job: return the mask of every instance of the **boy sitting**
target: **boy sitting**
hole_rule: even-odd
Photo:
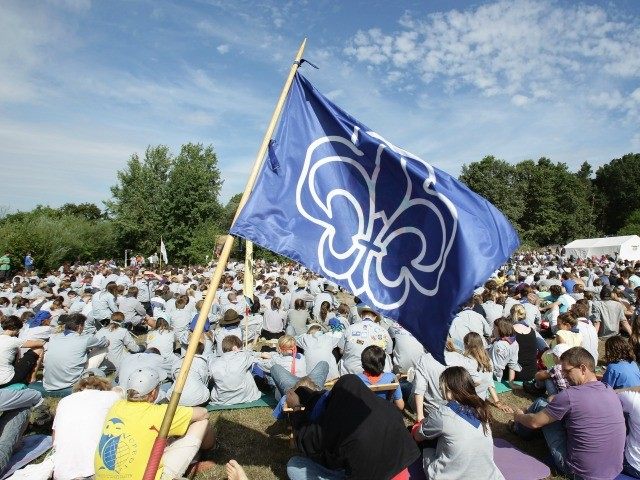
[[[261,396],[251,372],[254,361],[254,355],[250,352],[242,351],[242,341],[237,335],[227,335],[222,341],[222,356],[211,359],[209,363],[209,370],[214,384],[211,394],[211,403],[218,405],[230,405],[257,401]]]
[[[365,348],[361,355],[361,360],[364,372],[357,375],[366,385],[386,384],[395,383],[397,380],[394,374],[390,372],[384,372],[386,357],[385,351],[380,347],[376,345],[372,345]],[[386,398],[392,400],[396,407],[402,411],[404,408],[404,402],[399,385],[393,392],[379,392],[375,394],[382,398]]]

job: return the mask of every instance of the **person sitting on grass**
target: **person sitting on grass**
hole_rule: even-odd
[[[114,312],[110,318],[110,323],[96,334],[96,338],[105,338],[109,341],[107,356],[105,362],[107,370],[118,372],[123,359],[130,353],[138,353],[145,349],[137,343],[130,331],[122,326],[125,316],[122,312]]]
[[[42,404],[42,398],[41,393],[35,390],[27,388],[28,389],[18,390],[0,389],[0,475],[4,475],[14,451],[18,450],[21,445],[21,440],[29,424],[29,420],[32,408],[39,405],[45,409],[47,408]]]
[[[94,460],[95,472],[95,480],[138,479],[142,478],[146,467],[146,461],[149,457],[168,406],[154,404],[160,392],[160,379],[155,369],[139,369],[130,375],[126,388],[126,400],[117,401],[109,410],[103,425]],[[177,406],[168,434],[175,439],[164,450],[156,478],[166,480],[182,477],[190,464],[200,450],[208,450],[214,447],[215,437],[206,408]]]
[[[86,317],[78,313],[60,316],[60,323],[64,325],[64,330],[58,334],[52,335],[48,343],[44,361],[43,386],[46,391],[54,391],[72,387],[81,377],[85,370],[99,367],[107,353],[108,339],[104,337],[97,338],[93,335],[82,335]]]
[[[519,346],[516,340],[515,333],[511,321],[505,318],[500,318],[494,321],[494,333],[493,331],[494,340],[488,349],[493,367],[494,380],[503,381],[506,368],[508,371],[506,380],[510,382],[514,382],[516,372],[520,371],[521,367],[518,361]]]
[[[502,403],[498,397],[493,380],[493,367],[490,359],[484,347],[484,339],[476,332],[469,332],[464,337],[464,355],[474,363],[473,368],[477,373],[477,380],[473,381],[476,386],[476,393],[481,399],[486,400],[490,397],[493,405],[502,411],[508,413],[513,413],[512,409],[507,405]]]
[[[419,451],[404,425],[402,414],[387,401],[378,397],[355,375],[347,374],[339,379],[326,396],[324,407],[315,422],[295,424],[296,434],[295,438],[299,453],[304,454],[292,457],[287,464],[287,475],[290,480],[335,479],[353,478],[358,479],[380,479],[409,478],[407,469],[419,456]],[[313,392],[316,404],[325,393]],[[300,386],[294,393],[307,390]],[[306,407],[312,408],[307,402]],[[303,405],[305,400],[301,397]]]
[[[603,383],[615,389],[640,386],[640,370],[637,363],[633,348],[627,340],[620,336],[612,336],[605,341],[605,361],[607,364],[606,370],[602,378]]]
[[[44,341],[36,339],[32,340],[28,340],[23,338],[18,338],[19,333],[23,326],[22,321],[16,316],[12,315],[3,319],[0,324],[2,328],[2,332],[0,335],[0,389],[15,384],[28,384],[35,381],[37,369],[41,361],[43,354]],[[29,349],[22,355],[20,355],[20,348]]]
[[[283,335],[278,341],[276,352],[265,352],[261,354],[261,358],[258,364],[259,368],[266,373],[269,373],[273,366],[279,365],[296,377],[300,378],[306,376],[307,372],[305,358],[303,354],[297,352],[296,341],[294,337],[287,335]]]
[[[529,408],[526,413],[519,409],[515,409],[513,430],[520,436],[529,437],[533,430],[541,429],[556,467],[560,473],[584,479],[613,479],[623,470],[623,453],[625,442],[625,421],[620,401],[615,392],[597,379],[595,372],[595,362],[592,355],[582,347],[572,347],[560,356],[563,373],[570,386],[553,397],[551,402],[544,398],[537,399]]]
[[[242,351],[242,340],[234,335],[227,335],[222,341],[222,355],[211,359],[209,363],[209,371],[214,384],[211,393],[211,403],[217,405],[229,405],[252,402],[258,400],[261,396],[251,372],[254,362],[257,360],[251,352]]]
[[[327,378],[331,380],[339,377],[338,366],[333,351],[340,342],[340,338],[323,332],[320,324],[313,324],[309,326],[306,334],[299,335],[295,337],[296,343],[298,347],[303,349],[305,353],[306,370],[311,371],[321,361],[325,361],[329,366],[329,370]]]
[[[562,367],[560,359],[562,354],[570,348],[567,344],[562,343],[555,345],[551,351],[555,364],[547,370],[541,370],[535,373],[535,387],[542,391],[543,387],[548,395],[554,395],[568,387],[568,384],[563,374]]]
[[[211,356],[208,357],[204,355],[205,347],[205,333],[203,333],[198,344],[191,366],[188,372],[187,379],[181,395],[179,404],[187,406],[205,406],[209,403],[210,393],[208,385],[210,373],[209,372],[208,360]],[[172,376],[174,380],[177,380],[184,359],[184,355],[175,361],[172,367]],[[171,397],[173,390],[173,385],[167,393],[167,397]]]
[[[384,372],[386,357],[386,353],[382,348],[375,345],[370,345],[363,350],[361,357],[363,372],[357,375],[367,386],[382,384],[388,384],[397,382],[396,376],[390,372]],[[378,397],[393,401],[394,405],[401,411],[404,410],[404,402],[400,385],[396,389],[391,392],[376,392]]]
[[[416,424],[412,430],[415,441],[437,440],[436,446],[423,449],[423,467],[427,478],[436,480],[442,478],[479,478],[491,480],[504,480],[503,476],[493,460],[493,443],[490,423],[492,419],[488,403],[476,395],[474,383],[468,371],[462,367],[454,366],[446,369],[440,376],[440,390],[447,403],[438,408],[422,421]]]
[[[57,406],[52,429],[53,447],[56,452],[54,459],[54,480],[65,480],[91,477],[95,474],[94,463],[94,455],[100,439],[102,429],[107,413],[114,403],[124,398],[124,389],[116,387],[112,390],[111,382],[107,378],[93,375],[87,375],[74,385],[72,394],[60,400]]]

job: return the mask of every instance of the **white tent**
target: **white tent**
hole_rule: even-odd
[[[605,255],[624,260],[640,260],[640,237],[637,235],[599,238],[584,239],[574,240],[565,246],[565,256],[568,257],[572,255],[577,258],[585,258],[594,256],[598,257]]]

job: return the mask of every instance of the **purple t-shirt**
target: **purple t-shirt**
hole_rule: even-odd
[[[620,401],[616,393],[598,380],[582,385],[569,387],[556,395],[546,409],[550,416],[558,421],[563,419],[567,434],[567,464],[573,472],[586,480],[595,480],[614,479],[622,470],[623,454],[626,434],[624,418]]]

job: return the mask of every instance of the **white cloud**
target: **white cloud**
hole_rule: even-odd
[[[216,48],[219,53],[221,54],[225,54],[229,52],[230,48],[228,44],[221,44]]]
[[[528,97],[523,95],[517,94],[511,98],[511,101],[514,105],[519,106],[523,106],[530,102],[530,98]]]
[[[60,7],[76,12],[83,12],[89,10],[91,7],[91,0],[47,0],[47,2],[55,6]]]
[[[400,30],[385,33],[378,28],[358,31],[350,40],[344,50],[346,55],[396,78],[395,72],[402,70],[408,72],[403,78],[408,84],[419,80],[441,86],[448,93],[465,88],[477,89],[485,96],[507,95],[515,105],[555,98],[590,87],[596,78],[622,82],[640,78],[640,22],[634,17],[620,19],[599,6],[543,0],[501,0],[477,7],[430,14],[422,18],[406,13],[399,20]],[[616,99],[584,91],[594,97],[593,101],[609,108],[612,104],[623,105]]]

